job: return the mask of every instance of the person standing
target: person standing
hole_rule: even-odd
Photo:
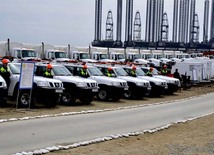
[[[136,77],[137,76],[136,73],[136,66],[132,66],[132,71],[131,69],[130,74],[132,77]]]
[[[113,74],[112,76],[113,72],[113,70],[110,66],[107,70],[105,75],[109,77],[113,77]]]
[[[161,74],[166,76],[168,74],[168,70],[166,65],[164,65],[161,71]]]
[[[51,71],[53,67],[51,64],[48,64],[46,68],[46,70],[43,75],[45,77],[49,78],[53,78],[53,76],[51,72]]]
[[[9,60],[7,59],[3,59],[2,62],[3,65],[0,69],[0,75],[3,77],[7,84],[7,87],[9,87],[10,81],[10,72],[8,66]]]
[[[146,76],[151,76],[152,78],[153,73],[152,75],[153,69],[153,67],[150,67],[150,68],[146,74]]]
[[[178,73],[178,69],[175,69],[175,72],[173,74],[174,78],[176,78],[180,80],[181,80],[181,77],[179,71]]]
[[[80,76],[83,77],[87,78],[88,77],[87,66],[85,64],[80,70]]]

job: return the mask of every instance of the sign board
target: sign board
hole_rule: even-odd
[[[19,89],[32,89],[33,85],[34,72],[35,68],[35,63],[33,62],[22,62],[21,65],[20,75],[19,84]]]

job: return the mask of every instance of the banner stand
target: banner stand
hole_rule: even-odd
[[[17,96],[16,105],[16,109],[18,109],[19,99],[21,90],[22,91],[28,90],[30,91],[29,94],[29,100],[27,101],[29,105],[28,106],[28,110],[30,109],[32,100],[32,95],[33,83],[35,67],[35,63],[33,62],[22,62],[21,65],[20,71],[19,86]]]

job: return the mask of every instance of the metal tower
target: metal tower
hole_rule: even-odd
[[[149,5],[150,9],[150,13],[149,24],[149,42],[155,42],[154,35],[155,37],[154,33],[155,29],[155,4],[156,0],[149,0],[150,2],[150,7]]]
[[[104,38],[108,41],[113,41],[113,18],[112,11],[108,11],[106,23],[106,38]]]
[[[133,18],[133,0],[126,0],[126,17],[125,32],[125,42],[132,42],[132,34]]]
[[[162,17],[161,33],[161,41],[164,42],[168,42],[168,28],[169,30],[168,18],[167,13],[164,13]]]
[[[183,35],[184,28],[183,24],[183,20],[184,6],[184,0],[180,0],[180,4],[179,15],[179,37],[178,41],[180,42],[184,42]]]
[[[194,36],[194,32],[193,28],[194,30],[194,25],[195,11],[195,0],[191,0],[191,4],[190,17],[190,31],[189,38],[189,42],[193,42],[194,38],[193,40]]]
[[[179,32],[178,41],[181,42],[186,43],[187,41],[188,33],[188,29],[189,25],[188,27],[189,23],[188,25],[189,15],[189,0],[180,0],[179,18]]]
[[[209,17],[209,0],[205,0],[204,5],[204,17],[203,32],[203,42],[208,42],[208,31]]]
[[[118,45],[122,45],[121,37],[122,35],[122,0],[118,0],[117,3],[117,25],[116,40],[116,44]]]
[[[95,0],[95,32],[94,41],[101,41],[101,33],[102,19],[102,0]]]
[[[164,0],[147,0],[147,6],[146,23],[146,30],[145,34],[146,34],[145,40],[148,42],[155,42],[160,40],[161,38],[161,31],[162,19],[164,7]]]
[[[184,15],[185,18],[183,19],[185,20],[184,23],[184,35],[183,33],[184,37],[184,42],[187,43],[188,41],[189,27],[189,0],[186,0],[184,3],[185,10]]]
[[[157,17],[156,32],[156,36],[155,41],[160,41],[161,39],[162,31],[161,33],[162,29],[163,28],[161,28],[163,20],[162,20],[164,12],[164,0],[157,0],[156,3],[157,3],[156,8],[157,11],[155,12],[157,12],[156,15],[158,18]]]
[[[213,44],[214,40],[214,0],[212,0],[212,4],[211,13],[211,27],[210,30],[211,28],[210,33],[210,40]]]
[[[141,41],[141,20],[140,13],[138,10],[135,15],[134,26],[133,40],[136,41]]]
[[[178,28],[178,24],[177,26],[178,22],[178,0],[174,0],[174,4],[173,19],[173,27],[172,40],[173,42],[177,42],[177,38]]]
[[[150,9],[151,11],[150,4],[150,0],[147,0],[147,4],[146,17],[146,22],[145,37],[145,41],[148,42],[150,41],[150,36],[149,38],[150,34],[150,30],[149,32],[150,26],[150,17],[151,19],[150,14]]]
[[[194,23],[193,21],[193,26],[192,30],[193,28],[192,35],[192,42],[199,42],[199,29],[200,29],[198,16],[199,15],[195,14],[193,19]]]

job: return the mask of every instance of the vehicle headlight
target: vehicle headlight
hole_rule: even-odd
[[[161,85],[162,83],[158,81],[157,81],[153,83],[155,83],[155,85]]]
[[[76,85],[78,87],[86,87],[86,84],[83,82],[77,82]]]
[[[37,84],[38,86],[43,87],[49,87],[49,85],[50,87],[49,82],[45,81],[38,81]]]
[[[6,82],[4,82],[2,83],[3,87],[7,87],[7,86]]]
[[[112,82],[112,85],[115,86],[120,86],[120,83],[118,82]]]
[[[136,85],[139,86],[144,86],[144,83],[142,82],[136,82]]]

